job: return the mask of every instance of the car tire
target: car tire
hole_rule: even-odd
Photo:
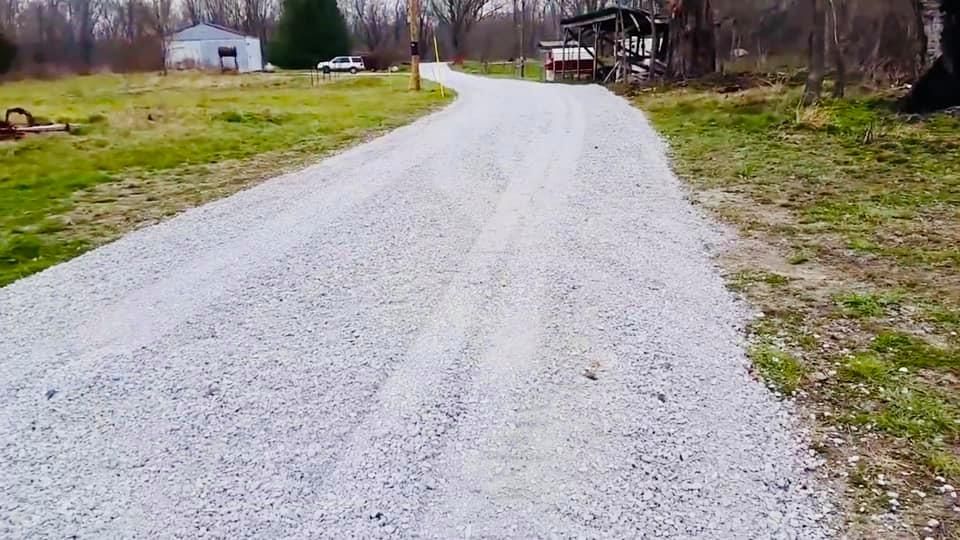
[[[330,67],[326,66],[322,68],[322,72],[325,74],[329,74],[331,71]]]
[[[355,75],[356,74],[358,73],[358,69],[355,67],[351,67],[350,69],[350,73]]]

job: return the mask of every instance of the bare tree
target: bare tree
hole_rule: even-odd
[[[459,58],[463,56],[466,35],[476,23],[491,13],[492,7],[490,0],[430,0],[430,6],[433,13],[442,24],[448,29],[455,56]]]
[[[669,37],[669,55],[667,71],[670,77],[680,79],[700,77],[716,71],[716,40],[712,6],[710,0],[673,0],[670,6],[671,19]]]
[[[205,21],[205,5],[204,0],[182,0],[182,4],[183,18],[190,24],[198,24]]]
[[[242,0],[242,28],[248,33],[256,36],[261,40],[261,45],[267,42],[269,28],[276,10],[276,4],[271,0]]]
[[[18,19],[23,5],[20,0],[0,0],[0,31],[4,32],[8,35],[13,35],[16,29]]]
[[[101,8],[103,4],[98,0],[69,0],[67,3],[68,17],[71,27],[71,41],[79,45],[80,58],[85,70],[89,70],[92,66],[94,45],[95,41],[94,30],[102,14]]]
[[[820,99],[825,73],[825,42],[826,20],[825,0],[812,0],[813,12],[813,19],[809,38],[809,70],[804,92],[803,103],[809,106]]]
[[[846,62],[846,39],[848,15],[848,9],[847,0],[828,0],[830,8],[830,27],[829,34],[835,71],[835,75],[833,91],[833,97],[841,99],[845,95],[847,75]]]
[[[598,10],[606,5],[606,0],[561,0],[561,10],[564,16],[570,16],[582,13],[594,11]]]
[[[350,8],[354,29],[354,33],[368,50],[372,52],[380,50],[388,39],[390,33],[387,6],[379,0],[352,0]]]
[[[204,0],[204,11],[206,22],[208,22],[227,27],[235,28],[240,26],[243,18],[242,14],[241,3],[236,0]]]
[[[151,0],[154,29],[160,41],[160,45],[162,68],[163,75],[167,75],[167,64],[169,48],[169,36],[172,32],[172,4],[173,0]]]

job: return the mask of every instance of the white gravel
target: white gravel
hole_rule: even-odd
[[[691,206],[668,167],[662,145],[641,114],[600,87],[537,84],[466,76],[442,70],[461,95],[453,106],[310,168],[191,211],[0,290],[0,537],[386,537],[590,537],[817,538],[831,536],[832,510],[809,467],[808,454],[785,406],[748,375],[742,336],[745,312],[726,289],[709,255],[723,236]]]

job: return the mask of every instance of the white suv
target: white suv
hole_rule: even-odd
[[[362,57],[356,56],[340,56],[326,62],[321,62],[317,64],[317,69],[325,73],[329,73],[332,71],[356,73],[365,70],[365,66]]]

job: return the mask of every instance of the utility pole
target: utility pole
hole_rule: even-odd
[[[420,59],[419,47],[420,29],[420,0],[408,0],[409,27],[411,60],[410,65],[410,79],[409,90],[418,91],[421,89],[421,82],[419,69]]]
[[[519,53],[520,67],[519,71],[521,80],[525,78],[525,0],[520,0],[520,49]]]

